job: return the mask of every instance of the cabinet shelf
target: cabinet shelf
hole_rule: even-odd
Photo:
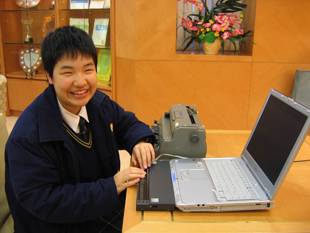
[[[36,73],[36,75],[35,76],[29,75],[27,76],[25,72],[23,71],[16,71],[18,72],[14,72],[6,73],[6,77],[9,78],[24,79],[41,80],[47,80],[46,75],[44,72],[40,72]]]
[[[111,91],[111,82],[101,80],[97,80],[97,86],[99,89],[103,89]]]
[[[102,49],[107,48],[105,49],[110,49],[110,46],[96,46],[97,49]]]
[[[78,9],[72,9],[66,8],[64,9],[64,8],[59,10],[62,12],[63,11],[78,11],[80,12],[81,10],[85,12],[88,11],[97,11],[101,13],[104,12],[110,13],[110,9],[102,9],[96,8],[90,9],[92,8]]]
[[[54,12],[54,9],[33,9],[29,8],[31,9],[27,9],[11,10],[1,10],[1,12],[46,12],[51,11],[49,12]]]
[[[245,53],[239,52],[233,53],[235,52],[225,52],[224,54],[220,52],[218,55],[206,55],[201,51],[177,51],[176,53],[175,60],[182,61],[206,61],[213,62],[211,61],[217,62],[221,61],[226,62],[252,62],[252,55]]]
[[[11,45],[41,45],[41,43],[35,42],[28,43],[22,42],[5,42],[2,44]]]

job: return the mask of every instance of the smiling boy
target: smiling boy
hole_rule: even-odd
[[[97,52],[90,36],[82,30],[69,26],[55,30],[44,39],[41,52],[43,64],[46,71],[49,87],[26,108],[17,121],[6,144],[6,192],[14,223],[15,233],[44,232],[121,232],[126,187],[135,185],[145,175],[144,169],[150,166],[155,157],[153,147],[151,143],[154,139],[154,135],[148,126],[138,120],[133,113],[124,111],[120,106],[106,95],[97,90]],[[140,167],[130,167],[120,171],[119,149],[126,149],[132,156],[132,163]]]

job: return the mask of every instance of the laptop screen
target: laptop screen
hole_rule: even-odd
[[[251,155],[272,183],[275,184],[287,159],[297,140],[307,119],[307,116],[275,97],[271,95],[267,103],[259,121],[257,124],[255,129],[246,149]]]

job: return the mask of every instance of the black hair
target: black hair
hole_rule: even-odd
[[[76,27],[72,26],[66,26],[55,29],[57,30],[48,34],[42,43],[41,50],[42,62],[45,70],[47,71],[51,78],[53,78],[53,71],[56,64],[65,55],[73,59],[77,58],[80,53],[83,56],[89,56],[93,58],[94,63],[97,71],[97,51],[92,39],[85,31]]]

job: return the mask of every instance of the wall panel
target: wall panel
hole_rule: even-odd
[[[116,69],[116,77],[118,77],[116,80],[116,97],[117,101],[125,110],[135,112],[136,110],[136,89],[135,64],[136,62],[132,60],[124,59],[120,58],[116,58],[116,63],[120,68]]]
[[[137,61],[136,66],[136,113],[139,118],[149,124],[153,124],[153,120],[158,120],[164,113],[168,111],[171,105],[176,104],[183,104],[196,105],[201,123],[208,129],[216,129],[220,128],[233,129],[246,128],[251,68],[251,64],[249,63],[192,62],[160,61]]]
[[[115,39],[117,43],[115,43],[116,49],[115,48],[116,53],[116,57],[120,57],[130,59],[135,59],[136,47],[136,8],[135,1],[130,0],[126,1],[121,1],[117,0],[115,3]]]
[[[310,13],[309,15],[310,4],[310,0],[297,0],[293,1],[289,0],[284,0],[280,1],[274,0],[257,0],[255,32],[255,42],[256,44],[253,48],[253,62],[272,62],[295,63],[301,64],[310,62],[310,45],[309,41],[310,35]]]
[[[137,38],[136,59],[141,60],[164,60],[169,59],[175,54],[176,46],[176,19],[177,5],[176,1],[159,0],[155,1],[136,0],[137,14],[136,18],[137,34]]]
[[[271,88],[275,89],[285,95],[291,96],[294,84],[295,79],[295,75],[296,69],[310,69],[310,64],[286,64],[278,63],[280,64],[270,63],[254,63],[253,66],[252,76],[251,83],[249,106],[249,113],[248,120],[247,129],[252,129],[254,125],[267,96]]]

